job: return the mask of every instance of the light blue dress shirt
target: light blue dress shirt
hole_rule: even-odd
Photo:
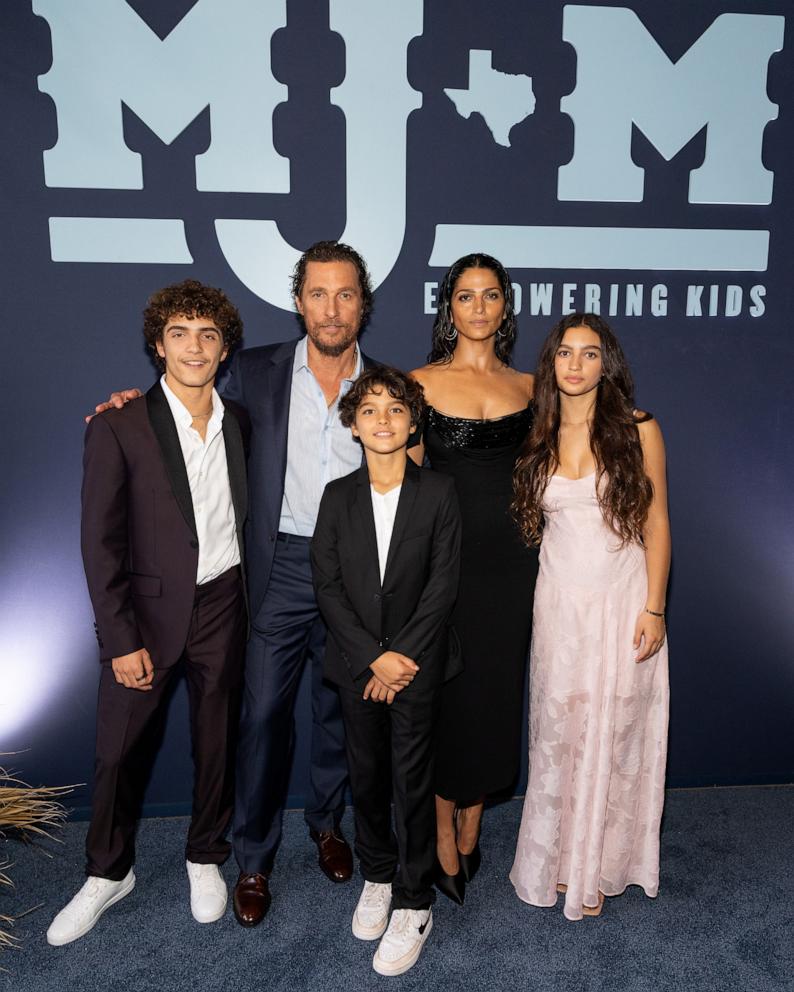
[[[308,365],[307,339],[305,335],[296,346],[293,367],[289,415],[285,483],[279,526],[280,532],[308,537],[313,535],[322,494],[327,483],[350,473],[362,464],[362,448],[353,438],[350,429],[343,427],[339,419],[338,401],[350,388],[362,369],[361,353],[357,345],[355,365],[351,377],[342,380],[338,398],[329,408],[320,385]]]

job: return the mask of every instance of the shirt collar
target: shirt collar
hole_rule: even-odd
[[[308,337],[305,333],[296,346],[293,367],[293,376],[299,372],[304,370],[310,372],[308,364]],[[361,352],[357,341],[355,348],[355,360],[352,374],[348,377],[342,379],[342,383],[351,384],[361,373],[363,366],[363,362]]]
[[[160,383],[175,421],[184,427],[190,428],[194,417],[167,384],[165,374],[162,375]],[[211,424],[219,423],[223,418],[225,409],[217,391],[213,388],[211,396],[213,412],[209,422]]]

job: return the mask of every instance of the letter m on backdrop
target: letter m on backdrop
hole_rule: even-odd
[[[777,106],[766,97],[768,59],[783,46],[784,20],[782,16],[729,13],[720,15],[675,64],[669,59],[633,11],[626,8],[569,5],[564,8],[563,37],[577,53],[577,82],[574,91],[562,100],[561,109],[574,120],[574,158],[559,169],[558,194],[560,200],[618,201],[638,202],[643,200],[644,172],[630,158],[633,123],[668,161],[705,126],[706,146],[703,164],[690,173],[689,201],[695,203],[769,204],[772,197],[773,176],[762,164],[762,144],[765,125],[777,117]]]
[[[124,143],[122,103],[127,105],[162,141],[169,145],[205,108],[210,107],[211,141],[208,150],[196,158],[196,189],[205,191],[289,193],[289,162],[274,151],[272,136],[272,114],[277,103],[287,99],[287,88],[274,80],[270,67],[270,39],[275,30],[286,25],[286,0],[199,0],[164,39],[160,39],[124,0],[33,0],[33,11],[47,20],[52,35],[53,65],[39,80],[39,88],[52,97],[58,114],[58,140],[53,148],[43,153],[47,186],[120,189],[143,189],[142,158]]]

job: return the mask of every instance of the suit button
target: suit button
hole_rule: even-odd
[[[374,600],[377,601],[381,599],[381,595],[379,594],[374,594]]]
[[[199,547],[199,543],[195,540],[191,540],[190,544],[191,548],[196,549]]]

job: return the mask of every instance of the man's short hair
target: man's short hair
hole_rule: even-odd
[[[424,417],[425,403],[422,386],[414,379],[396,368],[381,365],[363,372],[354,382],[350,389],[339,401],[339,417],[343,426],[352,427],[356,412],[368,393],[378,393],[385,389],[391,397],[405,404],[408,408],[412,425],[419,425]]]
[[[151,296],[143,313],[143,332],[148,346],[152,352],[158,368],[163,369],[165,363],[157,353],[156,344],[162,341],[166,325],[171,318],[180,315],[188,319],[201,318],[210,320],[221,330],[224,346],[229,352],[242,338],[243,324],[237,309],[220,289],[207,286],[194,279],[187,279],[180,283],[165,287],[157,291]]]
[[[305,282],[306,267],[309,262],[332,262],[339,261],[352,263],[357,271],[362,298],[362,326],[365,324],[371,312],[373,303],[373,294],[370,277],[366,264],[360,254],[351,247],[343,243],[335,241],[319,241],[308,248],[299,259],[295,266],[292,277],[292,296],[299,299]]]

